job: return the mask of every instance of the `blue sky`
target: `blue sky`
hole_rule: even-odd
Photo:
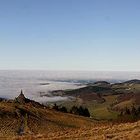
[[[103,70],[116,71],[140,71],[140,66],[139,62],[140,58],[140,0],[0,0],[0,69],[36,69],[59,70],[98,70],[105,71]]]

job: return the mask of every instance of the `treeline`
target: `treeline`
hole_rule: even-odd
[[[70,113],[77,115],[88,117],[90,117],[90,114],[88,109],[86,108],[81,107],[83,106],[77,107],[78,106],[73,106],[70,111]]]
[[[120,112],[120,116],[127,115],[140,116],[140,105],[137,109],[135,106],[130,107],[132,108],[127,108],[127,107],[123,110]]]
[[[79,106],[81,107],[73,106],[70,110],[69,112],[66,107],[62,106],[64,107],[57,106],[59,105],[54,104],[53,109],[56,109],[54,110],[59,111],[65,113],[69,113],[77,115],[86,117],[90,117],[90,115],[89,110],[85,107]]]
[[[118,120],[123,121],[121,122],[135,121],[139,120],[140,118],[140,107],[136,108],[137,107],[133,106],[130,108],[126,107],[125,109],[121,110],[120,114],[118,116]]]
[[[59,111],[64,113],[68,113],[67,109],[65,108],[67,107],[61,107],[55,104],[54,105],[52,109],[57,110],[55,111]]]

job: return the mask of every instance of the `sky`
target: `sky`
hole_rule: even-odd
[[[139,64],[140,56],[140,0],[0,0],[0,69],[25,69],[60,70],[66,70],[109,71],[140,71],[140,62]]]

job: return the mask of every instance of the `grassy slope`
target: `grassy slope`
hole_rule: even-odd
[[[57,112],[53,110],[43,108],[35,107],[32,106],[27,104],[25,105],[20,105],[15,103],[1,102],[0,103],[0,139],[3,140],[12,140],[10,139],[17,140],[70,140],[84,140],[89,139],[87,140],[92,140],[97,139],[95,140],[112,139],[122,139],[139,140],[140,138],[140,121],[133,123],[120,123],[120,124],[108,122],[98,121],[94,121],[90,119],[74,115]],[[20,110],[24,110],[24,112],[29,115],[25,116],[24,117],[24,129],[25,135],[21,136],[17,136],[17,132],[21,124],[21,117]],[[111,96],[106,98],[108,98],[108,100],[112,101],[112,97]],[[103,108],[104,104],[103,104],[101,108]]]
[[[70,114],[66,114],[47,109],[41,108],[36,108],[31,106],[25,105],[20,105],[18,106],[17,104],[4,102],[0,102],[0,108],[1,112],[0,119],[0,139],[3,140],[47,140],[88,140],[93,140],[114,139],[118,139],[139,140],[140,138],[140,121],[133,123],[122,123],[118,124],[109,122],[103,122],[93,121],[89,119],[83,117],[75,116]],[[18,113],[18,111],[17,107],[21,109],[25,109],[30,114],[27,119],[26,126],[26,131],[25,135],[21,136],[17,136],[17,131],[19,127],[20,123],[20,116],[16,116],[14,115],[17,110]],[[16,108],[14,107],[17,106]]]
[[[85,101],[87,102],[80,100],[82,99],[78,99],[75,101],[64,102],[60,102],[57,104],[64,106],[70,110],[71,107],[75,105],[76,106],[82,105],[83,106],[87,107],[89,110],[91,117],[98,120],[104,120],[117,119],[118,113],[114,111],[112,111],[109,109],[111,104],[114,102],[115,102],[115,101],[118,96],[119,95],[108,95],[110,96],[106,96],[102,97],[105,99],[105,102],[101,103],[99,103],[95,101]]]
[[[132,105],[136,104],[137,106],[140,105],[140,84],[132,82],[127,82],[129,83],[122,83],[110,85],[108,84],[102,84],[96,85],[98,84],[93,84],[88,87],[78,89],[69,91],[68,94],[73,95],[80,95],[78,99],[75,101],[65,102],[61,102],[57,104],[64,106],[65,106],[69,109],[74,105],[78,106],[81,105],[86,106],[89,110],[92,117],[96,119],[117,119],[117,117],[120,112],[117,113],[116,111],[116,107],[118,111],[121,109],[128,107],[128,108],[133,106]],[[95,94],[97,92],[104,96],[102,96],[105,100],[105,102],[97,102],[100,100],[95,101],[93,101],[97,99],[95,97],[91,97],[90,100],[87,98],[86,97],[89,93],[93,93],[92,92]],[[114,110],[110,109],[110,105],[111,105],[114,104],[114,106],[111,106]],[[109,90],[104,90],[106,89],[111,89]],[[81,96],[82,94],[82,98],[80,98]]]
[[[76,129],[67,129],[63,131],[59,131],[59,130],[54,133],[55,132],[49,132],[49,134],[46,130],[46,133],[39,134],[32,136],[16,137],[15,140],[29,140],[27,139],[34,140],[71,140],[111,140],[139,140],[140,138],[140,121],[133,123],[122,123],[118,124],[106,123],[101,123],[97,124],[97,123],[92,126],[88,126],[80,127]],[[80,125],[82,126],[82,124]]]
[[[86,118],[72,115],[70,114],[66,114],[54,111],[54,110],[47,109],[41,108],[37,108],[30,105],[21,105],[13,103],[1,102],[0,103],[0,138],[5,137],[12,137],[17,135],[20,128],[21,128],[22,122],[24,125],[24,133],[27,134],[34,134],[51,133],[49,132],[54,133],[58,131],[63,131],[69,129],[74,129],[78,128],[82,126],[90,126],[92,125],[92,121]],[[23,109],[26,115],[21,115],[20,112]],[[22,118],[23,116],[23,120]]]
[[[105,101],[105,102],[101,104],[95,103],[89,103],[88,105],[89,111],[90,109],[91,115],[94,116],[92,117],[100,120],[104,119],[102,120],[106,119],[105,120],[113,119],[117,119],[118,113],[114,111],[111,111],[110,109],[110,105],[115,101],[117,96],[115,95],[108,95],[110,96],[106,96],[104,97]]]

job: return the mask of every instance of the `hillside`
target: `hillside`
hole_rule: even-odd
[[[48,133],[54,133],[58,131],[63,131],[69,129],[76,129],[82,126],[92,126],[92,122],[90,119],[78,116],[73,115],[71,114],[58,112],[52,109],[47,108],[44,106],[38,103],[33,101],[26,98],[21,94],[19,94],[21,95],[14,100],[4,100],[0,102],[0,138],[9,137],[13,137],[19,135],[32,135]]]
[[[1,100],[0,103],[0,139],[3,140],[12,140],[10,139],[17,140],[61,140],[91,140],[116,139],[123,139],[138,140],[140,137],[140,121],[135,122],[131,123],[123,123],[104,121],[96,121],[93,119],[78,116],[67,113],[64,113],[58,112],[52,109],[50,109],[34,101],[27,99],[22,93],[14,100]]]
[[[91,127],[82,127],[75,129],[67,129],[67,130],[48,133],[40,134],[33,136],[27,136],[21,137],[23,138],[18,137],[18,140],[30,139],[41,140],[77,140],[139,140],[140,138],[140,121],[133,123],[123,123],[117,124],[105,123],[95,124]],[[17,139],[16,137],[15,140]]]
[[[140,87],[139,80],[131,80],[125,82],[112,84],[105,81],[98,81],[94,83],[90,83],[85,85],[85,87],[79,88],[79,89],[59,91],[54,91],[52,92],[56,95],[67,96],[71,96],[75,98],[75,100],[59,102],[57,103],[58,105],[67,107],[68,109],[72,107],[73,105],[78,106],[82,105],[88,108],[92,117],[95,119],[102,120],[114,120],[118,119],[118,115],[122,112],[120,111],[124,110],[126,107],[132,109],[132,106],[136,107],[137,109],[140,105]]]

